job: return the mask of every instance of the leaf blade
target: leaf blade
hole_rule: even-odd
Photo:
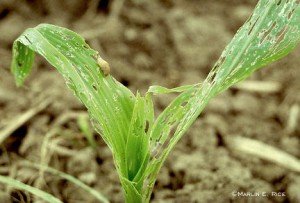
[[[187,108],[184,109],[182,113],[185,116],[178,116],[173,125],[176,129],[175,133],[170,134],[170,130],[160,130],[159,124],[153,126],[152,132],[156,132],[152,136],[156,138],[164,137],[164,140],[169,139],[169,141],[158,156],[151,159],[147,176],[151,178],[147,189],[148,199],[149,201],[149,190],[152,190],[155,181],[155,177],[168,155],[175,145],[192,124],[211,99],[212,98],[232,85],[248,77],[252,72],[281,58],[288,54],[297,46],[300,41],[300,8],[298,0],[281,0],[277,1],[269,0],[260,0],[255,9],[253,14],[250,18],[239,30],[233,39],[226,48],[202,85],[202,87],[195,91],[194,95],[181,101],[179,105],[174,105],[174,112],[179,111],[181,105],[186,103]],[[271,37],[266,41],[261,42],[262,38],[267,36]],[[286,25],[292,27],[288,32],[284,30]],[[169,105],[161,115],[167,115]],[[162,119],[162,126],[168,125]],[[275,29],[273,26],[274,21],[277,23]],[[270,34],[264,30],[271,30]],[[257,53],[261,51],[265,51],[265,53]],[[260,50],[262,46],[261,44],[266,45]],[[163,134],[168,131],[167,135]],[[279,12],[283,15],[278,15]],[[284,37],[281,36],[284,32]]]
[[[19,50],[25,47],[41,55],[62,74],[66,81],[68,86],[82,102],[87,108],[94,123],[96,123],[97,130],[102,136],[109,146],[115,153],[121,155],[115,157],[117,168],[122,174],[125,174],[124,161],[124,157],[126,138],[134,104],[135,98],[131,91],[118,82],[111,76],[105,76],[97,63],[98,53],[90,48],[80,36],[70,30],[56,26],[47,24],[42,24],[34,28],[27,29],[15,42],[13,53],[12,70],[16,78],[19,78],[18,84],[21,84],[29,74],[32,63],[30,61],[25,64],[25,75],[20,71],[15,71],[23,68],[16,65],[18,57],[24,57],[24,53]]]
[[[51,203],[62,203],[62,201],[53,196],[52,195],[41,190],[31,186],[23,183],[19,181],[9,177],[7,177],[0,175],[0,182],[7,185],[11,186],[17,189],[23,190],[31,193],[38,197],[39,197],[45,201]]]

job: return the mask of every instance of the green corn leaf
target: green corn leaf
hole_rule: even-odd
[[[150,133],[151,142],[151,146],[150,148],[152,151],[152,155],[154,156],[159,153],[159,150],[168,138],[170,132],[174,126],[176,126],[183,117],[186,114],[184,114],[187,110],[187,105],[186,101],[192,97],[195,93],[197,89],[198,85],[194,87],[189,89],[181,94],[173,101],[171,103],[158,117],[154,123]]]
[[[215,95],[247,77],[254,71],[283,57],[292,51],[298,44],[300,40],[300,8],[298,0],[260,0],[255,9],[252,15],[244,25],[239,30],[230,43],[226,48],[217,62],[200,88],[191,92],[190,96],[184,97],[187,92],[183,93],[168,106],[159,117],[158,122],[154,124],[152,131],[152,138],[160,144],[168,140],[168,143],[161,149],[161,153],[152,158],[147,175],[150,179],[147,189],[150,191],[154,184],[155,178],[151,178],[156,175],[170,152],[178,141],[198,116],[208,103]],[[172,127],[176,132],[170,135],[170,128]],[[151,149],[156,148],[152,143]]]
[[[36,196],[42,199],[47,202],[52,203],[62,203],[62,201],[56,198],[50,194],[40,190],[36,188],[29,185],[23,183],[19,181],[12,178],[0,175],[0,182],[4,184],[8,185],[16,189],[24,190],[25,191],[31,193]]]
[[[300,40],[300,12],[299,1],[295,0],[260,0],[255,9],[252,15],[244,25],[239,30],[231,42],[226,48],[208,76],[207,82],[214,83],[218,86],[218,91],[222,91],[232,85],[244,79],[250,75],[256,70],[269,64],[285,56],[293,50],[298,44]]]
[[[187,85],[174,88],[169,89],[169,88],[164,87],[155,85],[156,86],[150,86],[148,90],[149,93],[153,93],[155,95],[163,94],[176,93],[180,93],[187,90],[197,87],[201,86],[199,85],[201,84],[196,84],[194,85]]]
[[[136,102],[134,107],[133,114],[131,121],[130,127],[129,127],[127,143],[126,148],[126,156],[125,154],[128,173],[128,178],[129,180],[133,180],[138,172],[144,160],[147,156],[148,154],[148,138],[145,131],[146,126],[145,107],[145,98],[140,96],[138,93],[136,97]]]
[[[90,48],[80,36],[70,30],[56,26],[47,24],[42,24],[36,27],[28,29],[14,42],[13,51],[12,71],[15,76],[18,85],[22,85],[25,79],[30,72],[34,56],[33,52],[37,52],[41,55],[62,74],[65,79],[68,86],[82,102],[87,108],[89,112],[96,129],[102,136],[110,148],[117,154],[124,155],[126,146],[128,129],[131,119],[135,98],[131,91],[118,82],[111,76],[105,76],[101,70],[101,66],[96,62],[99,57],[98,53]],[[115,156],[117,168],[122,174],[126,174],[125,163],[124,157],[119,156]]]
[[[150,156],[149,149],[149,134],[148,130],[151,129],[153,121],[154,115],[153,103],[150,94],[148,94],[144,97],[140,97],[139,92],[136,97],[136,101],[132,117],[131,124],[129,128],[128,139],[125,157],[128,171],[128,181],[131,181],[132,186],[134,186],[133,195],[136,189],[139,193],[139,197],[142,197],[144,180],[145,176],[145,171],[148,165],[149,160]]]
[[[121,182],[126,193],[126,198],[132,199],[141,201],[141,192],[143,185],[145,168],[147,167],[149,158],[149,134],[146,128],[150,129],[153,123],[154,117],[154,110],[151,95],[147,94],[145,98],[138,95],[138,100],[128,89],[118,82],[110,75],[106,76],[101,70],[101,64],[98,64],[99,56],[97,52],[91,49],[79,35],[67,29],[45,23],[34,28],[28,29],[14,42],[13,51],[13,59],[11,69],[16,79],[17,85],[22,85],[26,78],[30,73],[34,58],[34,51],[41,55],[60,72],[65,79],[68,86],[88,109],[93,125],[101,135],[112,151]]]
[[[125,191],[126,195],[125,196],[125,202],[132,203],[141,203],[143,202],[143,198],[139,191],[136,188],[136,183],[133,182],[128,180],[127,178],[120,177],[120,179],[122,186]]]
[[[145,130],[147,133],[148,138],[150,135],[149,136],[150,132],[150,129],[152,129],[154,121],[154,107],[152,98],[152,94],[150,93],[146,93],[145,100],[145,110],[146,124],[146,128]]]

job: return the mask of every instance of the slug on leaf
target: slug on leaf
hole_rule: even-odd
[[[99,66],[105,77],[109,75],[110,73],[110,67],[108,62],[107,62],[99,56],[97,58],[97,63]]]

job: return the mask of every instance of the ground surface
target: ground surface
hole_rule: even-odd
[[[86,110],[66,87],[62,78],[46,61],[38,57],[35,64],[36,68],[24,88],[17,89],[9,72],[12,41],[26,28],[45,22],[51,23],[67,27],[81,33],[87,40],[111,65],[113,75],[133,91],[140,90],[145,93],[149,85],[156,84],[171,87],[203,81],[205,77],[227,43],[250,14],[255,5],[256,0],[179,0],[175,1],[167,0],[140,1],[136,0],[117,1],[54,0],[0,0],[0,129],[16,121],[21,114],[38,106],[41,100],[50,99],[50,105],[34,115],[24,124],[14,130],[1,146],[0,163],[0,173],[13,177],[52,193],[66,202],[96,202],[72,184],[47,174],[40,180],[36,170],[20,166],[19,162],[25,158],[37,162],[41,161],[70,174],[78,178],[102,192],[113,202],[122,202],[122,192],[113,165],[110,152],[98,135],[99,148],[94,152],[77,126],[77,116]],[[226,139],[236,135],[255,139],[287,152],[300,159],[299,125],[288,127],[291,112],[298,112],[300,101],[300,72],[299,68],[300,48],[286,58],[256,73],[249,79],[257,81],[268,81],[280,86],[277,90],[263,93],[236,89],[230,89],[213,100],[174,150],[160,173],[151,202],[300,202],[300,178],[299,174],[274,164],[243,153],[237,153],[229,149],[226,144]],[[30,202],[31,197],[27,194],[16,190],[7,190],[1,186],[0,195],[0,202]],[[286,196],[280,197],[235,197],[230,193],[234,191],[255,192],[283,192]],[[157,104],[158,113],[168,104],[169,99],[159,98]],[[47,146],[47,151],[40,151],[43,143]]]

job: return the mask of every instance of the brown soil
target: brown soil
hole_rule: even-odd
[[[25,88],[16,88],[12,76],[9,71],[12,41],[25,29],[46,22],[67,27],[84,35],[91,46],[99,51],[102,56],[111,64],[113,75],[133,91],[140,90],[144,93],[149,86],[155,84],[169,87],[202,82],[225,46],[250,14],[256,3],[256,0],[176,0],[157,0],[149,1],[127,0],[118,10],[118,3],[123,1],[94,0],[0,0],[0,129],[17,119],[20,114],[35,106],[41,96],[53,99],[51,104],[13,132],[1,146],[0,163],[0,173],[11,176],[49,192],[60,198],[65,202],[97,202],[73,184],[45,173],[44,181],[37,181],[38,174],[36,170],[17,165],[23,158],[40,163],[41,157],[41,146],[47,133],[52,129],[59,129],[49,139],[49,144],[54,143],[54,147],[48,150],[46,158],[51,166],[77,177],[101,192],[113,202],[123,202],[123,196],[110,152],[101,139],[95,134],[99,144],[96,152],[91,148],[78,127],[76,117],[71,116],[63,122],[56,124],[64,115],[76,114],[86,109],[82,106],[67,88],[61,76],[39,56],[36,61],[36,68],[26,84]],[[300,48],[286,58],[254,74],[252,80],[276,82],[283,87],[280,91],[269,93],[252,92],[236,89],[230,89],[213,100],[173,151],[159,175],[151,202],[300,202],[300,175],[274,164],[246,154],[232,152],[226,145],[224,140],[228,137],[238,135],[255,139],[279,148],[300,159],[299,125],[287,133],[288,120],[291,107],[300,104],[300,77],[299,64]],[[17,190],[5,190],[5,186],[0,186],[0,202],[32,202],[32,196]],[[232,191],[257,192],[282,192],[286,195],[282,197],[233,197]],[[168,104],[169,96],[158,98],[156,110],[160,111]]]

